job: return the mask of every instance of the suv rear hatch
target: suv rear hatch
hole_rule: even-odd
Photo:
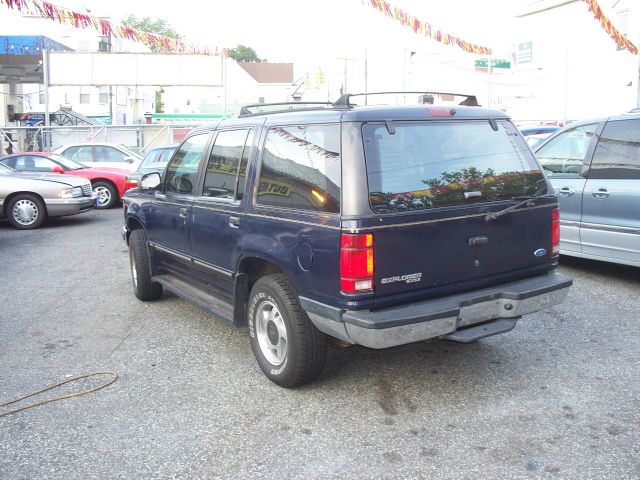
[[[377,216],[362,224],[361,231],[373,233],[374,271],[374,287],[377,303],[380,296],[428,289],[434,294],[480,287],[548,270],[554,262],[551,241],[552,219],[555,197],[547,192],[548,184],[528,147],[513,125],[507,120],[470,120],[448,119],[410,122],[369,122],[362,125],[367,171],[370,206]],[[492,219],[487,218],[487,214],[498,212],[534,196],[534,200]]]

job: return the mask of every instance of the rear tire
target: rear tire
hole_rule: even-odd
[[[259,366],[268,378],[282,387],[293,387],[306,384],[316,379],[323,370],[326,359],[326,336],[313,325],[300,305],[296,292],[285,276],[280,274],[262,277],[254,285],[250,295],[247,313],[251,345]]]
[[[134,292],[137,298],[143,301],[149,301],[156,300],[162,296],[162,285],[151,280],[151,276],[148,245],[145,232],[141,229],[136,229],[131,232],[129,239],[129,250],[130,262]]]
[[[11,225],[17,229],[34,229],[38,228],[43,224],[47,217],[46,207],[40,198],[32,194],[22,193],[13,197],[7,204],[5,213]]]
[[[119,199],[117,190],[112,184],[107,182],[100,181],[92,184],[93,191],[98,197],[96,205],[96,209],[108,209],[113,207]]]

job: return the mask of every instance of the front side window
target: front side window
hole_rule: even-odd
[[[582,166],[591,143],[595,135],[597,124],[590,124],[571,129],[565,132],[560,134],[542,147],[535,153],[543,167],[547,176],[579,177],[582,170]]]
[[[313,211],[332,213],[339,213],[340,209],[341,160],[340,153],[340,124],[310,125],[275,127],[268,131],[263,151],[261,168],[256,201],[258,204]]]
[[[217,135],[213,147],[209,156],[202,195],[204,196],[228,199],[234,199],[239,166],[242,159],[248,132],[248,130],[231,130],[229,131],[220,131]]]
[[[167,167],[165,181],[165,192],[192,195],[194,191],[199,163],[202,157],[209,135],[208,133],[200,133],[192,136],[185,140],[171,160]]]
[[[495,130],[488,121],[448,122],[393,123],[393,130],[383,123],[364,124],[363,130],[370,201],[373,211],[378,213],[408,211],[509,199],[514,197],[546,193],[546,184],[542,172],[532,156],[525,142],[509,122],[497,121]]]
[[[600,179],[640,179],[640,119],[629,119],[631,120],[611,121],[606,124],[597,144],[589,173],[589,178]]]

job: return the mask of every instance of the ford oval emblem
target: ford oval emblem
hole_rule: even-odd
[[[542,257],[546,255],[546,249],[542,248],[535,250],[534,255],[537,257]]]

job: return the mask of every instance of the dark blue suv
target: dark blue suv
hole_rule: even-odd
[[[162,175],[150,172],[125,197],[125,225],[122,231],[129,245],[134,291],[139,300],[156,300],[165,288],[240,327],[248,326],[252,349],[262,370],[274,382],[286,388],[310,382],[320,374],[325,362],[327,341],[332,337],[340,344],[356,344],[378,349],[436,338],[467,342],[511,330],[520,316],[563,302],[572,280],[554,272],[558,259],[559,226],[557,200],[540,167],[521,135],[504,113],[471,106],[473,97],[451,107],[429,105],[358,107],[347,94],[336,103],[324,105],[297,104],[243,109],[238,118],[195,130],[179,146]]]

